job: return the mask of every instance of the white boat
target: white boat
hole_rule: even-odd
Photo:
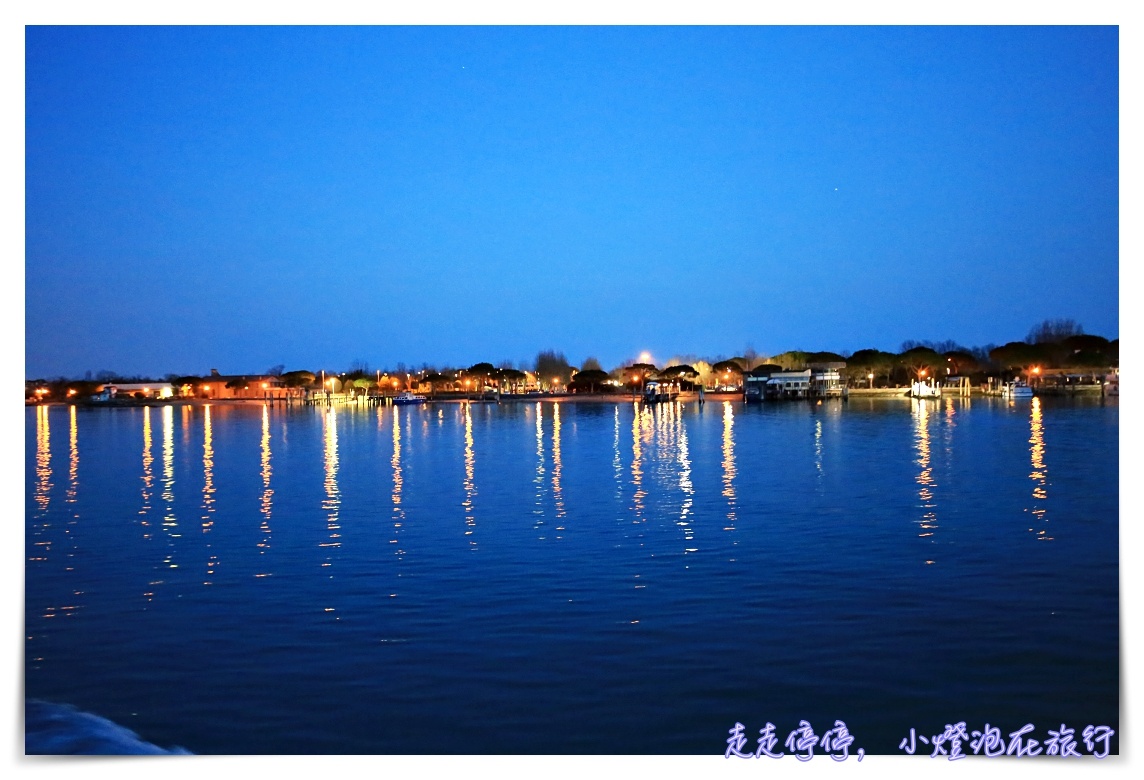
[[[407,390],[394,398],[392,402],[396,405],[404,405],[421,404],[426,402],[426,396],[415,394]]]
[[[941,388],[935,384],[919,381],[912,384],[909,394],[910,397],[919,398],[936,398],[941,396]]]
[[[1016,381],[1003,384],[1001,390],[1001,394],[1003,398],[1013,399],[1032,398],[1034,394],[1032,388],[1022,381]]]

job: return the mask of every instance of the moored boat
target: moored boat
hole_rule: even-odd
[[[415,394],[410,391],[404,391],[393,399],[393,403],[396,405],[408,405],[425,403],[427,400],[425,396]]]
[[[1033,389],[1023,381],[1013,381],[1002,385],[1001,394],[1003,398],[1013,399],[1032,398],[1034,394]]]

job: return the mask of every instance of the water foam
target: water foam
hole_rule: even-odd
[[[145,741],[132,731],[111,721],[93,714],[81,711],[70,705],[52,703],[36,700],[27,700],[25,706],[25,755],[130,755],[191,754],[180,746],[166,749]]]

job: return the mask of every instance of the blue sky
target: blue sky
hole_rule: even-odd
[[[744,351],[897,349],[904,339],[954,339],[969,346],[1020,339],[1042,318],[1073,317],[1090,333],[1118,337],[1118,31],[1107,27],[700,27],[80,28],[30,27],[26,34],[26,371],[29,378],[112,369],[123,373],[256,372],[270,367],[343,369],[356,359],[376,367],[530,360],[542,348],[562,349],[575,364],[592,354],[609,368],[648,349],[661,363],[676,354],[731,355]]]

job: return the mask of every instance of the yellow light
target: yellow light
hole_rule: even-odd
[[[1040,372],[1040,368],[1038,367],[1034,367],[1033,369],[1033,373],[1035,374],[1039,374]]]
[[[868,374],[868,379],[873,379],[874,377],[875,376],[871,373]]]
[[[399,380],[395,379],[393,379],[392,382],[393,386],[396,387],[399,385]]]
[[[924,369],[923,368],[920,372],[920,376],[924,377],[926,374],[926,370]]]
[[[554,384],[558,384],[559,382],[559,377],[554,377],[553,382]]]
[[[264,382],[262,384],[263,389],[268,389],[269,385],[268,383]]]
[[[204,391],[209,391],[210,389],[210,385],[204,385],[203,388]]]

